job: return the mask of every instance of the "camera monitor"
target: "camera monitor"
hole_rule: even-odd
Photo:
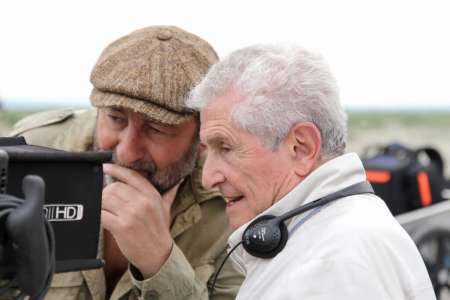
[[[101,267],[102,262],[96,259],[99,239],[100,226],[101,198],[103,183],[102,163],[111,161],[111,152],[83,152],[77,153],[69,152],[31,145],[27,145],[23,138],[0,138],[0,151],[4,154],[0,158],[0,168],[3,191],[0,186],[0,191],[24,199],[22,192],[22,180],[26,175],[33,174],[42,177],[45,183],[45,194],[44,215],[51,224],[55,234],[55,241],[56,272],[74,271]]]

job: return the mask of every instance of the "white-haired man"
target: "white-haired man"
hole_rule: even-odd
[[[355,153],[345,153],[346,141],[346,115],[340,104],[336,81],[321,57],[295,46],[257,45],[235,51],[211,68],[206,76],[192,92],[187,106],[201,111],[201,142],[208,152],[202,175],[204,186],[219,188],[227,201],[227,212],[233,232],[229,239],[230,247],[243,242],[244,247],[237,247],[231,257],[247,274],[236,299],[435,299],[433,288],[422,259],[414,243],[388,210],[384,202],[370,191],[361,161]],[[264,246],[272,229],[258,223],[259,230],[247,231],[248,224],[255,225],[255,219],[264,215],[279,216],[306,205],[315,207],[280,222],[288,228],[283,235],[285,246],[275,246],[277,254],[268,255],[263,248],[256,258],[249,249],[250,239],[255,249]],[[354,190],[364,184],[366,188]]]

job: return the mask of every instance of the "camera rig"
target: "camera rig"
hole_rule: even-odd
[[[100,228],[101,196],[103,184],[103,175],[102,164],[111,160],[111,152],[88,152],[76,153],[25,144],[25,138],[10,138],[0,137],[0,281],[10,281],[8,286],[0,287],[0,293],[8,287],[15,287],[35,300],[43,297],[54,273],[100,268],[104,263],[97,258],[97,253]]]

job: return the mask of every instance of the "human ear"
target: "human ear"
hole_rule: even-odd
[[[319,163],[321,150],[321,144],[322,140],[320,131],[312,122],[300,122],[293,126],[289,132],[286,140],[290,155],[295,171],[298,176],[305,177],[315,169]]]

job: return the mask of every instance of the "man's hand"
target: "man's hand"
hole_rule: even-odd
[[[117,179],[118,181],[108,185],[104,189],[102,195],[102,209],[101,218],[103,227],[112,233],[121,251],[134,266],[139,269],[143,276],[147,278],[158,272],[169,256],[173,243],[170,233],[170,208],[175,198],[176,188],[171,189],[163,197],[147,179],[134,170],[111,164],[104,164],[103,169],[105,173]]]

